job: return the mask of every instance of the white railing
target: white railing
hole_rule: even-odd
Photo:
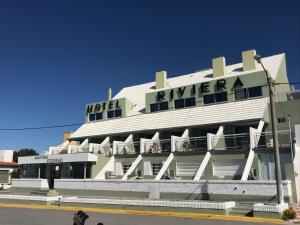
[[[145,153],[153,154],[166,153],[170,153],[171,151],[171,139],[163,139],[155,142],[153,141],[146,141],[144,144]]]
[[[112,154],[112,145],[109,143],[108,143],[104,145],[102,144],[90,143],[89,146],[89,151],[96,154],[104,154],[106,156],[111,156]]]
[[[257,145],[258,148],[266,148],[270,147],[270,148],[274,146],[273,143],[273,136],[272,132],[262,132],[260,133],[256,133],[254,137],[258,144]],[[278,141],[279,147],[290,147],[291,145],[291,141],[292,139],[291,134],[289,130],[284,130],[280,131],[277,131]]]
[[[74,153],[72,154],[77,153],[84,152],[84,151],[80,146],[70,145],[68,147],[68,152],[70,153]]]
[[[140,142],[131,142],[127,143],[123,142],[121,143],[117,143],[116,146],[117,150],[117,154],[123,154],[121,155],[130,154],[135,154],[139,153]]]
[[[206,136],[202,136],[202,137],[181,138],[176,139],[175,144],[175,151],[179,152],[183,152],[202,151],[206,151],[207,149],[207,138]]]
[[[63,154],[67,154],[68,152],[68,148],[55,147],[51,147],[52,149],[52,154],[54,155]]]
[[[231,134],[227,135],[213,136],[212,139],[212,143],[218,143],[216,147],[215,145],[215,149],[235,150],[249,150],[250,148],[250,138],[249,133],[241,133],[239,134]]]

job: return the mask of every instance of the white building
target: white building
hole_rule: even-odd
[[[198,198],[231,198],[243,199],[264,198],[270,200],[276,195],[273,142],[270,124],[269,107],[269,94],[265,72],[254,60],[255,50],[242,52],[242,63],[227,66],[224,57],[212,59],[212,68],[185,75],[168,78],[165,70],[157,73],[153,82],[124,88],[112,98],[110,88],[107,100],[86,105],[86,123],[68,137],[61,145],[50,148],[44,155],[18,158],[22,166],[23,178],[14,182],[16,187],[47,187],[63,189],[107,190],[125,192],[147,192],[152,185],[159,185],[162,193],[185,197],[191,194],[191,190],[197,190]],[[296,125],[300,123],[300,101],[290,88],[286,70],[285,53],[261,59],[273,81],[281,84],[276,85],[276,96],[282,176],[285,197],[291,201],[300,199],[299,162],[299,127],[295,129]]]

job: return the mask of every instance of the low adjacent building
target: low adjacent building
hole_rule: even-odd
[[[162,194],[171,198],[198,198],[211,199],[225,198],[234,199],[261,199],[274,200],[276,194],[273,140],[270,123],[269,96],[266,75],[262,67],[254,61],[255,50],[242,52],[242,63],[227,66],[223,57],[213,59],[211,68],[185,75],[168,78],[166,71],[157,72],[153,82],[124,88],[113,97],[109,88],[108,100],[87,104],[85,110],[86,123],[73,133],[66,134],[64,142],[60,146],[52,147],[43,155],[26,157],[19,157],[19,162],[22,166],[22,179],[14,181],[15,187],[31,187],[30,182],[38,187],[46,187],[62,189],[70,189],[111,191],[128,193],[137,192],[150,192],[157,185]],[[289,85],[286,68],[285,53],[261,59],[269,74],[277,84],[275,87],[278,130],[284,195],[289,201],[299,201],[300,197],[300,125],[300,100],[297,93]]]
[[[18,167],[18,164],[14,162],[13,161],[13,150],[0,150],[0,189],[6,189],[10,187],[11,183],[11,173],[12,173],[14,169]]]

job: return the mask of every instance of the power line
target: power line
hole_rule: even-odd
[[[300,84],[300,82],[292,82],[288,83],[275,83],[275,85],[288,84],[292,85],[293,84]]]
[[[33,130],[50,129],[56,128],[69,127],[82,125],[84,123],[75,123],[71,124],[57,125],[48,126],[34,127],[15,128],[0,128],[0,131],[16,131]]]

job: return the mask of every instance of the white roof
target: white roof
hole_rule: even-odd
[[[154,113],[144,113],[145,105],[145,94],[157,91],[155,88],[155,82],[152,82],[124,88],[112,99],[117,99],[125,97],[131,101],[135,105],[133,109],[126,118],[113,119],[88,123],[84,124],[69,137],[72,138],[78,138],[94,136],[100,136],[121,133],[136,132],[146,130],[155,130],[176,127],[198,126],[208,124],[214,124],[238,121],[246,120],[261,119],[266,108],[268,99],[264,98],[237,102],[232,102],[207,106],[198,107]],[[213,69],[209,69],[181,76],[168,78],[166,88],[160,90],[168,89],[195,84],[220,79],[212,77]],[[285,54],[280,54],[261,59],[264,65],[274,80],[276,80],[280,67],[285,59]],[[239,76],[264,70],[259,64],[255,70],[245,71],[242,70],[243,64],[240,63],[226,66],[228,74],[224,77],[235,76]]]
[[[262,118],[268,103],[268,98],[259,98],[250,100],[231,102],[205,106],[173,110],[165,111],[154,113],[149,113],[131,116],[123,118],[114,119],[84,124],[70,136],[71,139],[95,136],[106,136],[114,134],[126,133],[150,130],[156,131],[157,130],[169,128],[182,127],[198,126],[212,124],[221,124],[230,122],[234,122],[250,120],[258,120]]]
[[[128,114],[129,116],[133,115],[142,114],[141,110],[145,109],[145,94],[158,91],[155,88],[155,82],[151,82],[143,84],[124,88],[112,99],[117,99],[125,97],[129,99],[135,106],[132,111]],[[167,87],[161,90],[168,89],[190,85],[199,83],[208,82],[213,80],[220,79],[220,77],[216,78],[212,76],[212,69],[205,70],[189,74],[173,77],[167,79]],[[285,57],[285,54],[278,54],[270,57],[262,58],[262,62],[274,80],[276,80],[277,75],[281,64]],[[243,64],[238,62],[238,64],[230,65],[226,66],[227,70],[227,75],[224,77],[235,76],[240,76],[251,73],[264,70],[259,64],[256,70],[244,71],[242,70]]]

